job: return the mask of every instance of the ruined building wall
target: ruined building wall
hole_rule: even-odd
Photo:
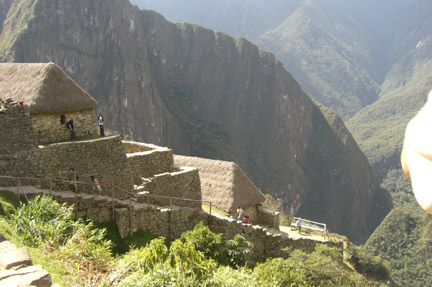
[[[201,208],[202,202],[201,203],[202,197],[200,180],[197,168],[179,167],[178,170],[170,173],[164,173],[156,175],[145,185],[149,195],[155,195],[163,197],[155,197],[149,196],[143,198],[142,202],[164,206],[169,206],[170,204],[181,207]],[[162,198],[164,197],[184,198],[189,200]]]
[[[15,103],[8,103],[0,101],[0,175],[5,176],[15,176],[19,177],[26,176],[33,176],[33,168],[34,166],[31,159],[37,147],[28,107]],[[0,185],[15,185],[16,181],[0,179]]]
[[[99,139],[86,141],[69,142],[53,144],[41,148],[37,158],[34,159],[43,167],[41,177],[67,180],[70,178],[69,169],[73,167],[79,176],[79,181],[88,184],[79,184],[79,192],[90,192],[92,187],[90,176],[93,175],[98,179],[102,189],[102,193],[111,196],[111,186],[116,186],[124,190],[115,189],[115,197],[121,199],[130,197],[125,191],[129,192],[133,192],[133,187],[131,175],[131,169],[127,159],[119,136],[113,136],[111,137],[104,137]],[[71,187],[68,182],[62,183],[57,183],[53,186],[57,190],[69,190]]]
[[[141,143],[133,142],[129,142],[123,141],[123,145],[127,154],[126,155],[128,159],[131,166],[133,182],[138,185],[142,184],[142,178],[150,178],[157,174],[171,171],[171,167],[174,163],[173,154],[172,150],[167,148],[158,146]]]
[[[70,120],[73,116],[76,136],[82,136],[90,134],[98,134],[98,128],[96,124],[96,117],[93,109],[90,109],[82,111],[56,114],[32,114],[32,122],[36,135],[37,142],[40,144],[44,144],[56,142],[63,140],[70,140],[70,130],[66,128],[66,122]]]

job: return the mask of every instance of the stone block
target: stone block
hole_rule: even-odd
[[[0,243],[0,268],[6,269],[10,269],[14,267],[21,266],[28,266],[32,265],[32,261],[28,252],[27,248],[23,247],[18,249],[15,244],[14,244],[6,240]]]
[[[39,265],[35,266],[30,266],[22,268],[15,270],[0,270],[0,286],[27,286],[44,287],[48,287],[52,286],[51,276]]]

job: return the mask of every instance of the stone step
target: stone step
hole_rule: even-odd
[[[29,266],[20,269],[0,270],[0,286],[6,286],[10,287],[17,286],[25,286],[44,287],[48,287],[52,286],[51,278],[49,273],[43,269],[43,267],[39,265]]]
[[[17,248],[16,245],[7,240],[0,242],[0,268],[5,269],[9,269],[20,266],[30,266],[33,264],[29,254],[27,248],[23,247],[21,248]]]

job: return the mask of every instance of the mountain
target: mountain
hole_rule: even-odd
[[[249,39],[252,39],[275,27],[283,21],[299,4],[303,0],[294,0],[290,1],[278,0],[272,0],[268,1],[262,0],[246,0],[242,1],[222,0],[218,1],[198,0],[162,0],[158,1],[144,0],[132,0],[131,2],[144,9],[151,9],[162,13],[169,20],[175,22],[184,22],[197,23],[215,30],[219,30],[235,36],[243,36]]]
[[[411,2],[407,0],[396,0],[350,2],[339,0],[308,0],[286,1],[275,0],[265,1],[239,1],[227,0],[221,1],[199,0],[162,0],[158,1],[142,0],[131,0],[140,7],[159,11],[169,19],[176,22],[193,22],[232,34],[246,37],[261,47],[274,53],[284,64],[311,97],[329,107],[334,109],[345,119],[349,119],[359,110],[377,100],[380,93],[380,86],[383,81],[391,60],[387,50],[397,32],[402,13]]]
[[[392,266],[392,278],[401,286],[409,286],[414,287],[419,286],[432,286],[432,277],[430,273],[431,266],[432,232],[432,219],[430,215],[416,216],[394,208],[388,215],[382,223],[371,236],[364,246],[365,250],[390,262]]]
[[[243,38],[236,38],[193,24],[174,24],[167,21],[159,14],[152,11],[140,10],[126,1],[110,0],[83,1],[15,0],[11,5],[1,33],[0,61],[27,62],[54,62],[98,100],[100,110],[104,112],[106,126],[138,140],[172,147],[175,153],[224,160],[235,161],[263,192],[272,194],[282,199],[287,212],[318,221],[325,221],[331,231],[345,234],[357,242],[365,240],[392,207],[387,191],[381,189],[378,180],[364,155],[358,148],[340,118],[327,110],[323,112],[311,100],[292,76],[271,53],[265,52]],[[325,118],[331,118],[331,125]]]
[[[428,91],[432,89],[430,56],[432,28],[430,14],[432,2],[425,0],[411,1],[407,0],[357,1],[329,0],[269,1],[234,1],[162,0],[158,1],[140,0],[131,0],[140,6],[155,9],[174,21],[192,21],[213,28],[244,36],[276,55],[299,82],[304,90],[316,100],[337,111],[346,121],[347,126],[372,164],[385,188],[393,191],[392,196],[399,207],[412,209],[414,201],[408,180],[401,174],[399,159],[405,127],[409,120],[423,104]]]
[[[395,38],[391,52],[391,58],[395,59],[395,63],[391,66],[381,87],[382,91],[379,100],[362,110],[347,122],[348,127],[367,156],[378,175],[389,189],[393,189],[390,185],[396,184],[399,188],[394,189],[393,195],[398,194],[399,199],[407,196],[412,198],[412,192],[410,184],[406,184],[407,179],[402,174],[400,163],[400,155],[406,126],[411,118],[419,111],[426,101],[428,93],[432,88],[432,56],[430,52],[432,48],[432,21],[427,13],[432,9],[432,2],[422,0],[414,3],[406,12],[401,22],[398,34]],[[410,200],[402,200],[398,206],[404,207],[404,201],[412,211]]]
[[[345,119],[349,118],[362,108],[374,102],[378,98],[380,72],[375,71],[373,66],[377,63],[383,65],[383,61],[379,54],[375,55],[371,47],[375,46],[374,41],[350,15],[345,14],[343,10],[335,5],[330,5],[323,1],[303,1],[303,3],[280,24],[275,28],[264,33],[255,42],[266,50],[273,51],[282,60],[287,68],[301,84],[304,89],[316,100],[335,110]]]

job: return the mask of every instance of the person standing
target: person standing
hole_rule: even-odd
[[[298,233],[301,234],[302,220],[303,219],[299,218],[298,219],[296,223],[298,229]]]
[[[72,116],[69,121],[66,123],[66,127],[70,130],[71,136],[71,141],[74,141],[75,140],[75,136],[74,121]]]
[[[104,130],[104,126],[103,121],[104,121],[103,117],[103,113],[101,112],[98,118],[98,123],[100,130],[100,136],[104,137],[105,135]]]
[[[75,172],[74,168],[70,168],[70,173],[71,177],[70,179],[70,183],[72,187],[72,190],[75,192],[77,192],[78,187],[78,183],[79,177],[77,173]]]
[[[243,209],[239,206],[238,205],[237,212],[238,216],[237,220],[242,222],[243,220],[244,213]]]

